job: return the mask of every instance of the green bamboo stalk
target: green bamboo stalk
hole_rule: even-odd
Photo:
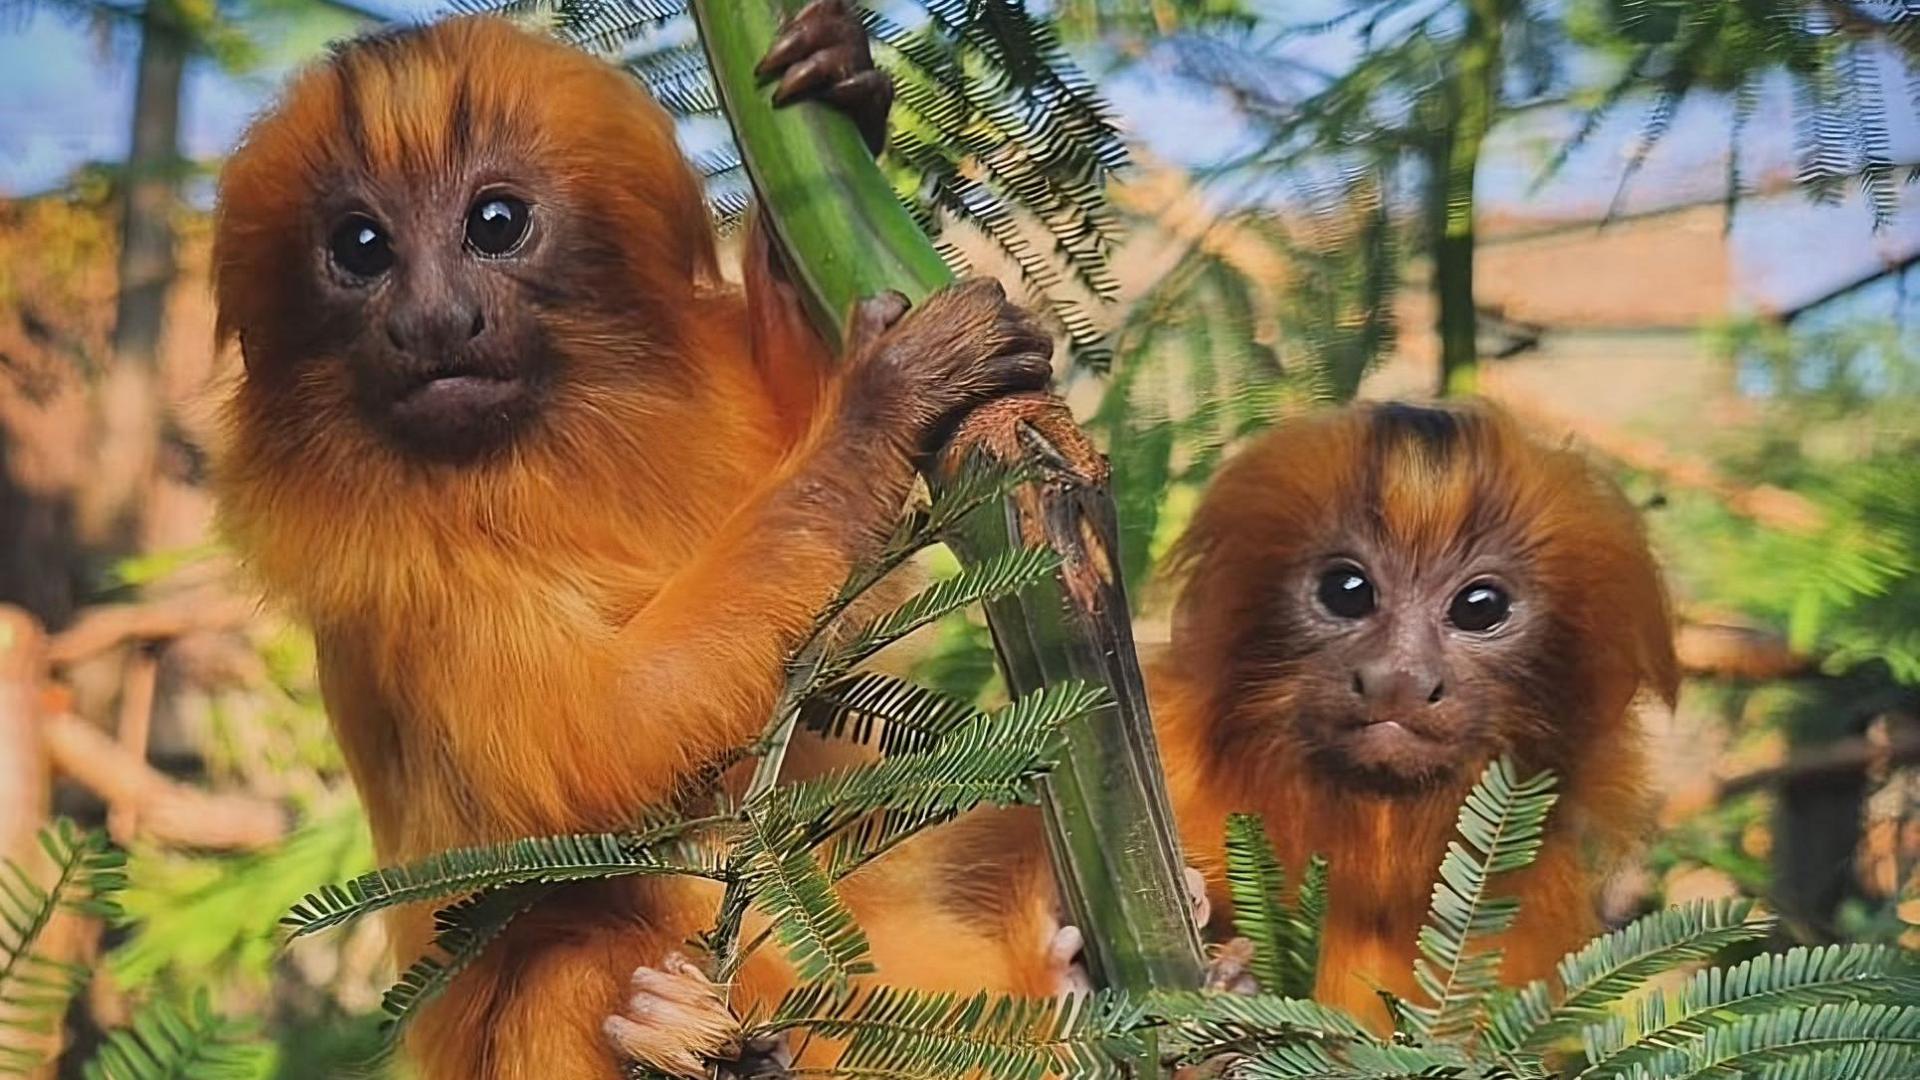
[[[953,544],[962,560],[975,563],[1019,544],[1049,543],[1063,554],[1063,569],[1053,579],[987,609],[996,649],[1010,691],[1021,695],[1062,679],[1086,679],[1107,686],[1115,705],[1068,730],[1067,758],[1042,791],[1052,853],[1070,914],[1086,937],[1093,975],[1102,985],[1133,991],[1195,988],[1202,977],[1202,959],[1129,625],[1103,457],[1093,451],[1057,397],[1038,396],[983,410],[965,425],[946,458],[952,461],[962,445],[1038,462],[1041,478],[971,518]],[[917,303],[952,280],[950,270],[889,187],[852,122],[832,109],[810,105],[776,110],[752,71],[797,0],[694,0],[693,8],[714,77],[767,222],[784,250],[816,324],[836,345],[855,302],[888,288]]]
[[[694,0],[693,9],[713,76],[766,221],[779,241],[817,329],[838,349],[854,303],[892,288],[916,304],[954,279],[950,269],[894,194],[853,122],[832,109],[810,105],[777,110],[771,103],[771,88],[760,86],[753,72],[786,16],[803,5],[781,0]]]

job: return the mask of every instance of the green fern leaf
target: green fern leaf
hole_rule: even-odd
[[[852,676],[814,693],[801,708],[801,726],[829,738],[849,740],[875,747],[885,756],[926,749],[949,731],[982,718],[982,712],[972,706],[935,691],[883,673],[869,672]]]
[[[435,998],[519,917],[549,895],[557,886],[546,883],[513,885],[478,894],[436,913],[436,933],[429,953],[410,965],[383,997],[382,1008],[390,1019],[386,1029],[390,1045],[396,1041],[400,1032],[421,1007]]]
[[[248,1080],[261,1075],[269,1054],[267,1046],[255,1038],[253,1026],[216,1015],[203,989],[183,1011],[163,1001],[154,1001],[135,1015],[128,1027],[109,1033],[99,1051],[81,1070],[86,1080]]]
[[[822,983],[842,991],[855,976],[873,972],[866,935],[833,887],[833,883],[798,829],[770,822],[762,813],[749,813],[749,827],[731,856],[753,905],[771,920],[773,932],[803,983]]]
[[[1720,898],[1655,912],[1593,941],[1560,961],[1557,970],[1558,989],[1539,979],[1491,1006],[1486,1027],[1489,1048],[1499,1052],[1544,1052],[1552,1043],[1584,1026],[1606,1020],[1608,1006],[1644,987],[1651,978],[1688,962],[1711,958],[1729,945],[1762,938],[1772,926],[1770,920],[1751,919],[1752,901]]]
[[[1920,1006],[1849,1002],[1746,1016],[1709,1030],[1698,1040],[1668,1050],[1651,1060],[1624,1070],[1597,1074],[1620,1080],[1746,1080],[1765,1069],[1786,1069],[1805,1059],[1826,1060],[1853,1057],[1869,1065],[1893,1065],[1920,1051]],[[1911,1080],[1911,1074],[1865,1072],[1828,1075],[1854,1080]]]
[[[1264,1047],[1229,1068],[1228,1075],[1236,1080],[1294,1080],[1299,1077],[1320,1080],[1423,1080],[1442,1077],[1452,1080],[1518,1080],[1518,1075],[1506,1067],[1472,1062],[1459,1049],[1446,1045],[1420,1046],[1364,1042],[1336,1045],[1301,1042]]]
[[[41,830],[37,838],[50,866],[50,880],[43,885],[12,859],[0,859],[0,1037],[11,1033],[23,1037],[24,1046],[0,1044],[0,1075],[23,1075],[37,1069],[44,1055],[31,1047],[60,1020],[71,997],[88,978],[88,969],[50,957],[41,952],[42,940],[57,914],[63,911],[109,919],[121,917],[115,896],[126,887],[124,857],[99,830],[80,830],[70,819],[60,818]]]
[[[1329,908],[1328,894],[1329,890],[1330,865],[1324,857],[1316,854],[1310,857],[1297,893],[1293,911],[1294,929],[1285,959],[1290,983],[1298,990],[1297,996],[1310,996],[1317,982],[1321,944]]]
[[[1198,991],[1155,993],[1144,1000],[1144,1016],[1167,1031],[1171,1044],[1162,1048],[1176,1051],[1179,1064],[1197,1064],[1225,1054],[1245,1055],[1266,1046],[1304,1041],[1327,1044],[1349,1041],[1373,1041],[1373,1036],[1348,1014],[1306,999],[1265,994],[1247,995]]]
[[[1409,1007],[1416,1037],[1441,1041],[1468,1041],[1482,1024],[1486,997],[1498,987],[1500,951],[1476,947],[1487,937],[1509,929],[1518,911],[1517,901],[1491,894],[1492,877],[1529,866],[1540,850],[1546,820],[1555,800],[1553,776],[1544,773],[1520,782],[1511,763],[1503,758],[1492,763],[1469,793],[1459,813],[1457,829],[1462,839],[1450,843],[1433,890],[1427,925],[1421,929],[1415,978],[1429,1002]]]
[[[1729,967],[1696,972],[1670,1004],[1662,994],[1644,998],[1633,1022],[1617,1017],[1587,1026],[1582,1033],[1589,1065],[1582,1078],[1621,1077],[1645,1066],[1665,1070],[1669,1060],[1705,1061],[1750,1037],[1781,1053],[1801,1045],[1779,1017],[1788,1016],[1837,1025],[1836,1031],[1858,1022],[1864,1029],[1885,1023],[1903,1031],[1899,1010],[1871,1012],[1889,1002],[1920,1002],[1920,969],[1899,949],[1875,945],[1836,945],[1819,948],[1796,948],[1780,954],[1763,954]],[[1824,1037],[1808,1044],[1813,1049],[1831,1048],[1833,1043]],[[1748,1064],[1748,1068],[1773,1059],[1764,1055]],[[1913,1006],[1914,1020],[1920,1026],[1920,1006]]]
[[[1050,1075],[1095,1078],[1115,1075],[1115,1055],[1135,1056],[1141,1050],[1136,1033],[1140,1012],[1119,995],[1103,991],[1087,997],[1022,999],[981,994],[966,996],[882,987],[842,996],[821,987],[790,992],[759,1031],[768,1034],[789,1031],[806,1031],[847,1043],[832,1073],[942,1080],[973,1075],[994,1080],[1037,1080]]]
[[[830,673],[844,672],[890,644],[952,612],[985,600],[995,599],[1039,581],[1059,566],[1059,555],[1049,548],[1017,548],[965,569],[950,579],[934,584],[861,629],[847,641],[836,645],[822,668]]]
[[[1285,870],[1279,863],[1261,820],[1256,814],[1234,814],[1226,820],[1225,877],[1232,900],[1235,932],[1251,941],[1255,953],[1249,970],[1260,987],[1268,992],[1289,997],[1309,996],[1289,985],[1283,957],[1287,951],[1291,917],[1285,902]]]
[[[1840,1077],[1849,1080],[1907,1080],[1920,1074],[1920,1046],[1864,1042],[1823,1050],[1818,1050],[1767,1065],[1754,1074],[1754,1080],[1833,1080]]]
[[[917,506],[903,516],[878,554],[857,567],[816,621],[814,637],[836,620],[853,602],[921,550],[939,541],[942,535],[976,509],[998,499],[1033,476],[1033,466],[1025,461],[1010,463],[994,461],[978,451],[972,451],[928,502]]]
[[[644,843],[633,834],[587,834],[531,838],[440,853],[408,865],[372,871],[342,885],[331,885],[307,896],[281,920],[292,937],[300,937],[398,905],[465,895],[510,885],[605,878],[641,874],[716,877],[719,865],[692,845],[667,844],[676,838],[669,828],[646,834]],[[699,822],[686,822],[685,829],[699,828]],[[665,851],[647,845],[667,843]]]
[[[956,814],[982,804],[1011,805],[1031,800],[1033,780],[1050,766],[1060,749],[1060,728],[1103,707],[1108,700],[1103,687],[1067,681],[1028,695],[981,719],[950,732],[929,750],[899,755],[879,762],[845,769],[766,792],[755,804],[773,822],[807,828],[816,842],[873,811],[889,810],[910,816]]]

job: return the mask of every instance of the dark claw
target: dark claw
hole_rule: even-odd
[[[865,298],[858,302],[849,321],[847,339],[849,352],[857,352],[899,321],[909,311],[910,303],[904,295],[896,291],[888,290],[879,294]]]
[[[793,16],[781,29],[767,53],[755,68],[756,75],[764,81],[810,54],[838,45],[865,41],[864,30],[840,0],[815,0]]]
[[[727,1080],[780,1080],[791,1076],[792,1054],[787,1050],[784,1039],[776,1037],[769,1039],[750,1041],[743,1047],[738,1060],[720,1065],[719,1075]]]
[[[856,74],[857,59],[846,46],[835,46],[828,49],[813,53],[786,69],[773,95],[774,103],[778,106],[806,98],[826,98]]]
[[[887,118],[893,95],[891,80],[874,66],[865,29],[845,0],[813,0],[785,25],[755,70],[762,81],[780,79],[773,100],[778,107],[800,100],[819,100],[834,106],[854,120],[870,149],[876,154],[884,147]]]

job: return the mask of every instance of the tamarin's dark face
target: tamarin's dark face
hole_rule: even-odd
[[[332,340],[315,343],[345,363],[362,419],[396,444],[424,457],[464,459],[503,442],[536,414],[561,361],[537,315],[537,299],[525,283],[555,275],[554,209],[522,169],[468,169],[453,170],[432,192],[381,183],[363,175],[348,176],[315,207],[312,224],[316,307]]]
[[[1551,724],[1552,674],[1560,674],[1549,618],[1534,593],[1532,568],[1506,537],[1460,537],[1456,544],[1424,558],[1365,527],[1343,527],[1318,539],[1316,556],[1278,566],[1265,622],[1266,640],[1252,651],[1272,658],[1277,683],[1291,701],[1290,715],[1277,718],[1320,763],[1384,787],[1416,786],[1452,777],[1497,749],[1506,729],[1523,716]]]
[[[1502,414],[1482,407],[1369,405],[1287,424],[1245,451],[1214,481],[1175,557],[1187,577],[1175,620],[1174,652],[1201,685],[1212,687],[1221,754],[1253,762],[1274,751],[1303,756],[1329,775],[1383,793],[1413,792],[1462,779],[1496,753],[1517,752],[1540,768],[1574,766],[1589,733],[1605,728],[1643,685],[1670,696],[1675,678],[1665,597],[1636,514],[1614,487],[1571,451],[1538,445]]]
[[[241,341],[249,378],[331,439],[358,430],[378,450],[410,459],[462,465],[505,446],[556,408],[593,408],[594,394],[646,385],[672,393],[691,371],[680,336],[689,304],[713,274],[712,238],[697,182],[675,145],[670,121],[632,78],[593,58],[493,19],[458,19],[350,42],[292,84],[280,106],[257,123],[223,172],[215,257],[221,321]]]

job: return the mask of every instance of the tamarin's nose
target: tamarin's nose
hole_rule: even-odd
[[[407,304],[392,312],[387,322],[387,334],[392,345],[399,351],[418,357],[429,358],[456,348],[478,337],[485,329],[485,317],[478,305],[451,301]]]
[[[1351,674],[1351,690],[1372,709],[1407,711],[1439,703],[1445,696],[1444,678],[1433,666],[1418,662],[1407,662],[1405,658],[1388,658],[1362,663]]]

